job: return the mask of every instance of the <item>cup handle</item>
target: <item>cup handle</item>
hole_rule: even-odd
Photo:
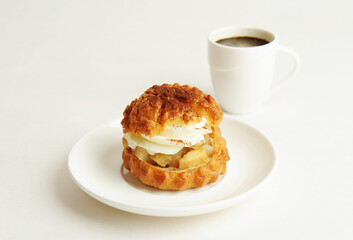
[[[284,46],[277,46],[277,49],[275,49],[279,52],[283,52],[288,54],[292,56],[294,60],[294,65],[293,69],[289,72],[290,73],[283,78],[283,79],[276,83],[271,86],[270,91],[270,95],[276,91],[282,86],[290,80],[298,73],[300,66],[300,59],[297,53],[289,48]]]

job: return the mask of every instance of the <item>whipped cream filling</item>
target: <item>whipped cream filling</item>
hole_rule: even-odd
[[[137,147],[137,146],[145,148],[150,155],[153,155],[157,153],[168,154],[175,154],[180,151],[184,147],[190,147],[194,145],[199,143],[204,140],[204,135],[208,134],[212,132],[212,130],[206,127],[207,119],[202,118],[201,122],[196,123],[192,123],[174,126],[167,126],[165,130],[157,135],[151,136],[147,136],[143,134],[139,135],[132,133],[125,133],[123,137],[127,140],[129,147],[133,149]]]

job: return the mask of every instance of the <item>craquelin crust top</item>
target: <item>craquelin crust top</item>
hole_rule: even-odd
[[[191,87],[187,85],[172,84],[165,84],[161,85],[155,85],[145,91],[139,98],[132,101],[130,105],[127,106],[124,112],[124,117],[121,123],[125,132],[132,132],[138,134],[144,134],[149,136],[157,134],[162,131],[168,122],[178,122],[186,124],[193,121],[199,121],[203,117],[213,126],[218,126],[222,118],[223,113],[213,97],[204,93],[196,87]]]

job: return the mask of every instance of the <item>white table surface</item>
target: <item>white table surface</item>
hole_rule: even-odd
[[[353,30],[352,4],[348,1],[282,1],[278,0],[262,1],[120,1],[0,1],[0,239],[236,239],[353,239],[353,206]],[[279,168],[269,183],[250,199],[231,208],[210,214],[183,218],[165,218],[142,216],[121,211],[100,203],[83,192],[70,178],[67,166],[68,153],[75,142],[91,129],[113,119],[120,118],[126,105],[153,84],[176,82],[196,86],[211,95],[213,91],[208,71],[206,38],[209,32],[217,28],[233,25],[266,27],[279,35],[280,43],[297,51],[302,61],[302,67],[299,74],[266,102],[262,112],[254,115],[237,117],[266,133],[276,146],[280,157]],[[277,78],[291,66],[290,59],[279,55]]]

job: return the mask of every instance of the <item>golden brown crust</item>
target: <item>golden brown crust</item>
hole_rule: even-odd
[[[139,98],[132,101],[130,105],[127,106],[124,112],[124,117],[121,123],[125,132],[132,132],[138,134],[153,135],[157,134],[163,130],[167,121],[181,121],[185,123],[199,119],[203,116],[212,125],[218,126],[222,118],[223,113],[213,97],[205,94],[197,88],[186,85],[172,84],[165,84],[161,85],[155,85],[145,91]]]
[[[182,190],[204,186],[209,183],[217,181],[219,175],[223,175],[226,170],[226,163],[229,159],[226,143],[223,137],[221,137],[219,128],[216,128],[212,134],[215,141],[215,152],[210,158],[207,164],[198,167],[185,170],[170,170],[155,166],[140,160],[133,154],[131,148],[128,147],[123,150],[123,162],[126,169],[130,170],[131,174],[145,184],[157,188],[164,190]]]
[[[209,95],[205,94],[197,88],[186,85],[172,84],[164,84],[160,86],[156,85],[148,89],[139,98],[134,100],[126,108],[124,112],[124,117],[121,123],[124,129],[124,133],[131,132],[139,135],[143,134],[151,136],[162,132],[168,123],[188,123],[192,121],[199,121],[204,117],[212,130],[211,136],[214,153],[209,157],[209,161],[205,164],[183,170],[175,168],[163,168],[141,160],[133,154],[132,149],[125,143],[122,157],[125,169],[130,170],[131,174],[145,184],[163,190],[181,190],[205,186],[207,184],[217,181],[219,175],[225,174],[226,168],[226,163],[229,159],[228,152],[225,141],[221,134],[219,127],[223,114],[220,108],[214,99]]]

